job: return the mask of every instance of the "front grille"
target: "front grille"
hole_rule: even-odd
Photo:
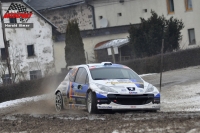
[[[153,101],[154,99],[154,94],[150,94],[136,95],[128,95],[112,94],[108,94],[108,99],[115,103],[123,105],[140,105],[147,104]]]

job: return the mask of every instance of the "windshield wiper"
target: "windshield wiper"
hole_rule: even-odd
[[[107,78],[94,78],[94,80],[105,80]]]
[[[129,79],[127,78],[114,78],[117,79]]]

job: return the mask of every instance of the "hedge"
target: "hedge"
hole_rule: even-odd
[[[186,67],[200,65],[200,48],[196,48],[192,49],[182,50],[181,51],[170,53],[163,54],[163,71],[167,71],[177,69],[184,68]],[[150,73],[159,73],[160,71],[161,59],[161,55],[157,55],[155,56],[138,59],[127,61],[120,63],[126,65],[133,69],[133,70],[139,74]]]
[[[33,80],[23,81],[19,83],[6,86],[1,86],[0,89],[0,102],[9,101],[7,100],[12,100],[25,97],[34,96],[49,93],[53,93],[57,87],[64,78],[66,75],[66,73],[60,73],[62,74],[58,74],[54,75],[39,79],[35,80]]]

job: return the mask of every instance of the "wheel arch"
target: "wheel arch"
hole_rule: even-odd
[[[86,93],[87,93],[86,96],[87,98],[88,96],[88,94],[90,91],[96,94],[96,92],[90,88],[89,88]]]
[[[60,90],[56,90],[55,92],[55,96],[58,92],[62,93],[61,92]]]

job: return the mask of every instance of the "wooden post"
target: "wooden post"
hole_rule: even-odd
[[[111,51],[112,55],[113,63],[115,63],[115,58],[114,49],[112,45],[111,47]]]
[[[2,8],[2,4],[0,0],[0,10],[2,27],[3,38],[6,54],[6,58],[7,56],[6,60],[9,74],[9,77],[12,84],[12,72],[10,62],[9,54],[8,45],[8,41],[6,41],[6,36],[5,29],[4,25],[5,27],[4,22],[3,13]]]
[[[87,51],[86,53],[85,51],[86,57],[86,64],[89,64],[88,55]]]
[[[119,48],[119,60],[121,64],[121,48]]]
[[[164,43],[164,39],[162,39],[162,43],[161,54],[161,58],[160,71],[160,91],[161,93],[162,82],[162,78],[163,64],[163,55]]]

